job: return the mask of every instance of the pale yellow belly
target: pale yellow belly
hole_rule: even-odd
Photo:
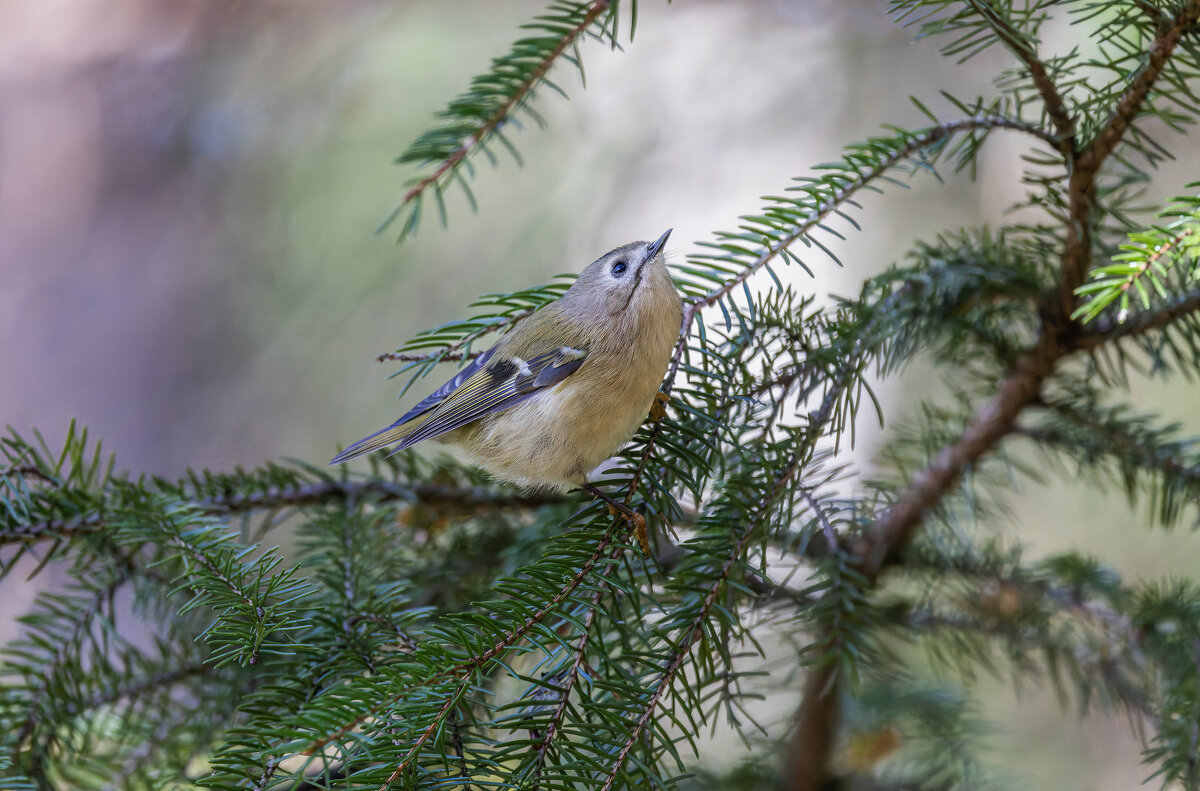
[[[501,480],[529,487],[565,490],[577,487],[585,481],[588,474],[629,440],[648,413],[659,384],[657,378],[617,395],[610,389],[570,379],[508,410],[490,415],[446,438],[465,451],[473,461]]]

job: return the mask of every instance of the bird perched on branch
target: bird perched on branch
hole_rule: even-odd
[[[529,488],[559,490],[583,488],[607,502],[633,524],[645,549],[644,518],[587,482],[587,475],[629,440],[655,403],[682,322],[682,302],[665,266],[664,246],[671,230],[652,242],[634,242],[618,247],[587,266],[564,295],[524,319],[448,381],[389,426],[351,445],[332,459],[332,465],[390,446],[392,454],[429,438],[460,447],[471,460],[497,478]]]

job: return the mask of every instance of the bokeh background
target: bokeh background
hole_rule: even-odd
[[[990,94],[989,80],[1010,62],[997,50],[959,66],[893,23],[882,0],[641,0],[636,38],[619,53],[585,45],[586,91],[570,71],[557,72],[572,101],[547,92],[536,105],[551,127],[515,136],[525,164],[479,169],[477,215],[452,197],[447,231],[430,221],[403,247],[374,229],[402,194],[407,173],[390,162],[471,79],[508,46],[542,3],[486,0],[10,0],[0,5],[0,419],[25,435],[38,428],[56,446],[72,417],[88,427],[127,470],[175,476],[189,466],[222,469],[290,456],[322,464],[338,447],[395,419],[399,384],[375,358],[421,329],[464,314],[476,294],[523,287],[581,267],[613,246],[675,227],[670,247],[677,259],[799,176],[886,123],[923,125],[909,93],[942,110],[941,88],[964,98]],[[1034,789],[1126,789],[1144,780],[1137,739],[1121,717],[1079,718],[1036,685],[1015,696],[1005,682],[980,679],[981,710],[996,729],[994,761]],[[950,175],[865,200],[864,230],[837,248],[846,268],[815,260],[817,277],[794,280],[806,293],[856,293],[863,278],[899,259],[911,241],[962,225],[1004,222],[1003,209],[1021,195],[1018,157],[1025,139],[993,138],[973,179]],[[1192,531],[1152,532],[1119,495],[1063,485],[1016,490],[996,528],[1044,553],[1083,546],[1134,578],[1200,572],[1200,543]],[[1196,426],[1194,389],[1148,380],[1135,382],[1133,401]],[[1197,142],[1167,137],[1179,158],[1147,191],[1152,206],[1199,177]],[[901,417],[926,387],[919,371],[880,389],[890,413]],[[24,610],[31,588],[0,587],[0,609],[8,619]],[[1079,32],[1064,25],[1047,30],[1046,49],[1067,50]],[[867,418],[857,453],[869,460],[877,438]],[[705,758],[719,765],[737,757],[733,743]],[[796,690],[780,690],[779,717],[789,714]]]

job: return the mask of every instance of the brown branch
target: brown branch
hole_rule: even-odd
[[[481,352],[464,353],[459,351],[480,338],[517,323],[535,312],[536,308],[529,308],[509,314],[480,330],[473,331],[466,336],[438,351],[416,353],[396,352],[376,355],[376,361],[423,362],[434,360],[441,362],[456,362],[477,357]]]
[[[1181,316],[1200,312],[1200,288],[1181,295],[1159,309],[1140,313],[1121,324],[1097,321],[1090,332],[1080,332],[1076,324],[1061,324],[1063,318],[1049,313],[1038,342],[1030,352],[1018,359],[1011,374],[1000,383],[995,397],[978,410],[957,441],[943,448],[926,467],[917,474],[893,504],[878,515],[870,531],[851,549],[865,575],[872,583],[887,566],[898,561],[902,550],[910,541],[928,509],[934,506],[958,479],[962,471],[975,464],[1005,436],[1021,430],[1015,422],[1023,409],[1040,401],[1041,386],[1060,360],[1072,353],[1092,349],[1104,343],[1132,337],[1160,328]],[[828,778],[828,734],[835,729],[836,707],[832,702],[810,697],[818,689],[828,689],[833,665],[823,665],[812,673],[817,678],[809,684],[796,716],[788,762],[789,791],[817,791]]]
[[[612,562],[604,566],[599,573],[599,582],[583,624],[580,640],[575,649],[575,657],[569,670],[561,685],[562,689],[559,701],[538,747],[535,760],[535,767],[530,787],[531,791],[537,791],[548,753],[555,737],[558,733],[568,705],[571,693],[580,676],[580,672],[586,659],[586,651],[591,635],[591,628],[599,609],[599,603],[606,589],[605,580],[615,567]],[[618,547],[618,552],[609,557],[614,558],[622,549]]]
[[[1075,144],[1075,122],[1068,112],[1063,98],[1034,47],[1022,38],[1020,31],[1013,27],[1010,21],[986,4],[980,3],[974,5],[978,12],[987,19],[999,39],[1025,64],[1035,88],[1041,97],[1047,113],[1059,137],[1051,139],[1052,146],[1066,157],[1073,152]]]
[[[1093,322],[1071,339],[1072,346],[1081,351],[1089,351],[1104,344],[1137,337],[1162,328],[1183,317],[1200,313],[1200,289],[1192,289],[1174,296],[1165,303],[1150,309],[1138,312],[1124,319],[1104,319]]]
[[[1006,126],[1028,131],[1028,127],[1001,116],[977,116],[939,125],[911,137],[906,144],[833,191],[828,198],[816,206],[803,221],[792,228],[789,233],[768,245],[760,255],[735,276],[721,286],[692,301],[699,308],[710,307],[731,293],[750,277],[780,255],[787,248],[809,233],[860,191],[879,179],[888,170],[922,150],[939,143],[958,132]]]
[[[1076,301],[1075,291],[1084,282],[1092,260],[1092,219],[1097,173],[1118,145],[1136,116],[1142,109],[1158,77],[1186,29],[1194,25],[1200,16],[1200,0],[1192,0],[1169,25],[1164,25],[1149,46],[1147,62],[1131,80],[1130,85],[1097,135],[1086,149],[1071,158],[1067,192],[1069,221],[1066,226],[1066,241],[1062,261],[1062,278],[1059,285],[1055,322],[1060,323],[1072,314]]]
[[[421,179],[404,194],[398,210],[411,202],[423,193],[427,188],[441,180],[448,172],[462,163],[471,152],[489,138],[505,120],[517,105],[524,100],[544,78],[553,65],[576,41],[611,5],[611,0],[595,0],[578,24],[562,37],[558,44],[541,62],[511,96],[470,135],[465,138],[462,143],[451,155],[441,162],[431,174]]]
[[[383,501],[404,501],[436,506],[443,505],[459,509],[484,510],[515,508],[534,508],[568,501],[563,495],[496,491],[483,487],[463,487],[447,485],[419,483],[399,483],[373,479],[359,481],[329,481],[244,495],[232,495],[200,500],[197,505],[208,513],[235,513],[284,507],[298,507],[342,500],[356,500],[365,495],[376,496]]]
[[[958,440],[942,449],[927,467],[919,472],[895,502],[878,515],[871,529],[855,549],[868,579],[873,580],[910,540],[924,513],[937,503],[958,478],[962,470],[975,463],[1013,429],[1019,412],[1039,398],[1041,385],[1062,357],[1083,347],[1076,326],[1065,317],[1070,313],[1046,315],[1035,347],[1016,361],[1011,374],[998,385],[996,396],[984,405],[968,423]],[[1097,168],[1117,144],[1131,117],[1137,112],[1184,29],[1200,18],[1200,0],[1194,0],[1167,30],[1163,31],[1151,46],[1150,63],[1137,76],[1109,122],[1088,151],[1081,156],[1071,177],[1072,196],[1067,245],[1064,249],[1060,291],[1078,284],[1077,263],[1090,261],[1090,202]],[[1170,319],[1159,315],[1154,321],[1164,324]]]
[[[61,483],[57,479],[43,471],[39,467],[31,465],[19,465],[0,470],[0,478],[12,476],[25,477],[36,477],[44,483],[53,485]]]
[[[249,494],[234,493],[195,501],[195,506],[208,515],[237,514],[260,510],[317,505],[333,501],[353,500],[367,495],[379,497],[381,502],[401,501],[474,512],[534,508],[568,501],[564,495],[494,491],[481,487],[462,487],[434,484],[408,484],[372,479],[358,481],[326,481],[301,486],[277,488]],[[102,530],[105,522],[100,514],[94,513],[71,518],[0,527],[0,545],[69,538]]]
[[[393,361],[406,362],[421,362],[436,359],[440,362],[457,362],[476,357],[482,352],[467,354],[457,352],[443,353],[434,352],[415,354],[409,353],[389,352],[377,355],[375,359],[379,362]],[[456,344],[446,348],[450,349],[459,348],[465,344],[465,340],[462,344]]]
[[[809,670],[799,710],[793,720],[794,724],[784,765],[785,788],[789,791],[805,790],[818,791],[824,788],[831,772],[831,760],[838,706],[836,690],[837,676],[835,664],[830,660]]]
[[[1141,111],[1156,81],[1185,32],[1200,20],[1200,0],[1192,0],[1167,24],[1163,25],[1149,47],[1147,61],[1132,79],[1128,88],[1088,149],[1081,154],[1076,165],[1084,170],[1095,171],[1111,155],[1136,116]]]
[[[1017,361],[1013,371],[997,388],[997,395],[976,412],[957,441],[943,448],[925,468],[918,472],[896,501],[877,516],[871,528],[853,550],[862,563],[862,573],[872,582],[887,563],[895,561],[899,552],[909,542],[926,511],[935,505],[959,477],[962,471],[975,463],[1013,429],[1017,417],[1021,411],[1039,398],[1042,384],[1066,350],[1057,342],[1055,334],[1044,332],[1035,348]]]
[[[1088,346],[1087,335],[1107,340],[1164,325],[1176,316],[1197,309],[1187,297],[1173,303],[1170,309],[1151,313],[1137,327],[1084,334],[1071,320],[1077,286],[1081,285],[1092,261],[1092,219],[1096,177],[1102,164],[1117,146],[1135,115],[1140,111],[1155,81],[1184,32],[1200,18],[1200,0],[1192,0],[1170,25],[1163,28],[1150,46],[1148,63],[1138,74],[1097,137],[1083,154],[1069,157],[1068,217],[1059,284],[1054,304],[1045,311],[1035,347],[1017,360],[1011,372],[999,385],[995,396],[974,415],[956,441],[944,447],[925,468],[918,472],[893,504],[881,512],[865,535],[852,549],[868,581],[872,584],[887,565],[897,561],[929,509],[937,504],[965,469],[976,463],[1015,428],[1020,411],[1039,399],[1042,385],[1063,357]],[[828,734],[835,728],[836,706],[810,698],[814,689],[811,685],[798,711],[794,735],[815,740],[801,745],[793,741],[793,751],[802,754],[809,770],[793,775],[789,791],[817,791],[828,778]]]

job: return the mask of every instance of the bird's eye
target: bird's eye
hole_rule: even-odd
[[[623,275],[627,269],[627,265],[625,261],[618,261],[612,265],[611,269],[612,275],[619,277]]]

